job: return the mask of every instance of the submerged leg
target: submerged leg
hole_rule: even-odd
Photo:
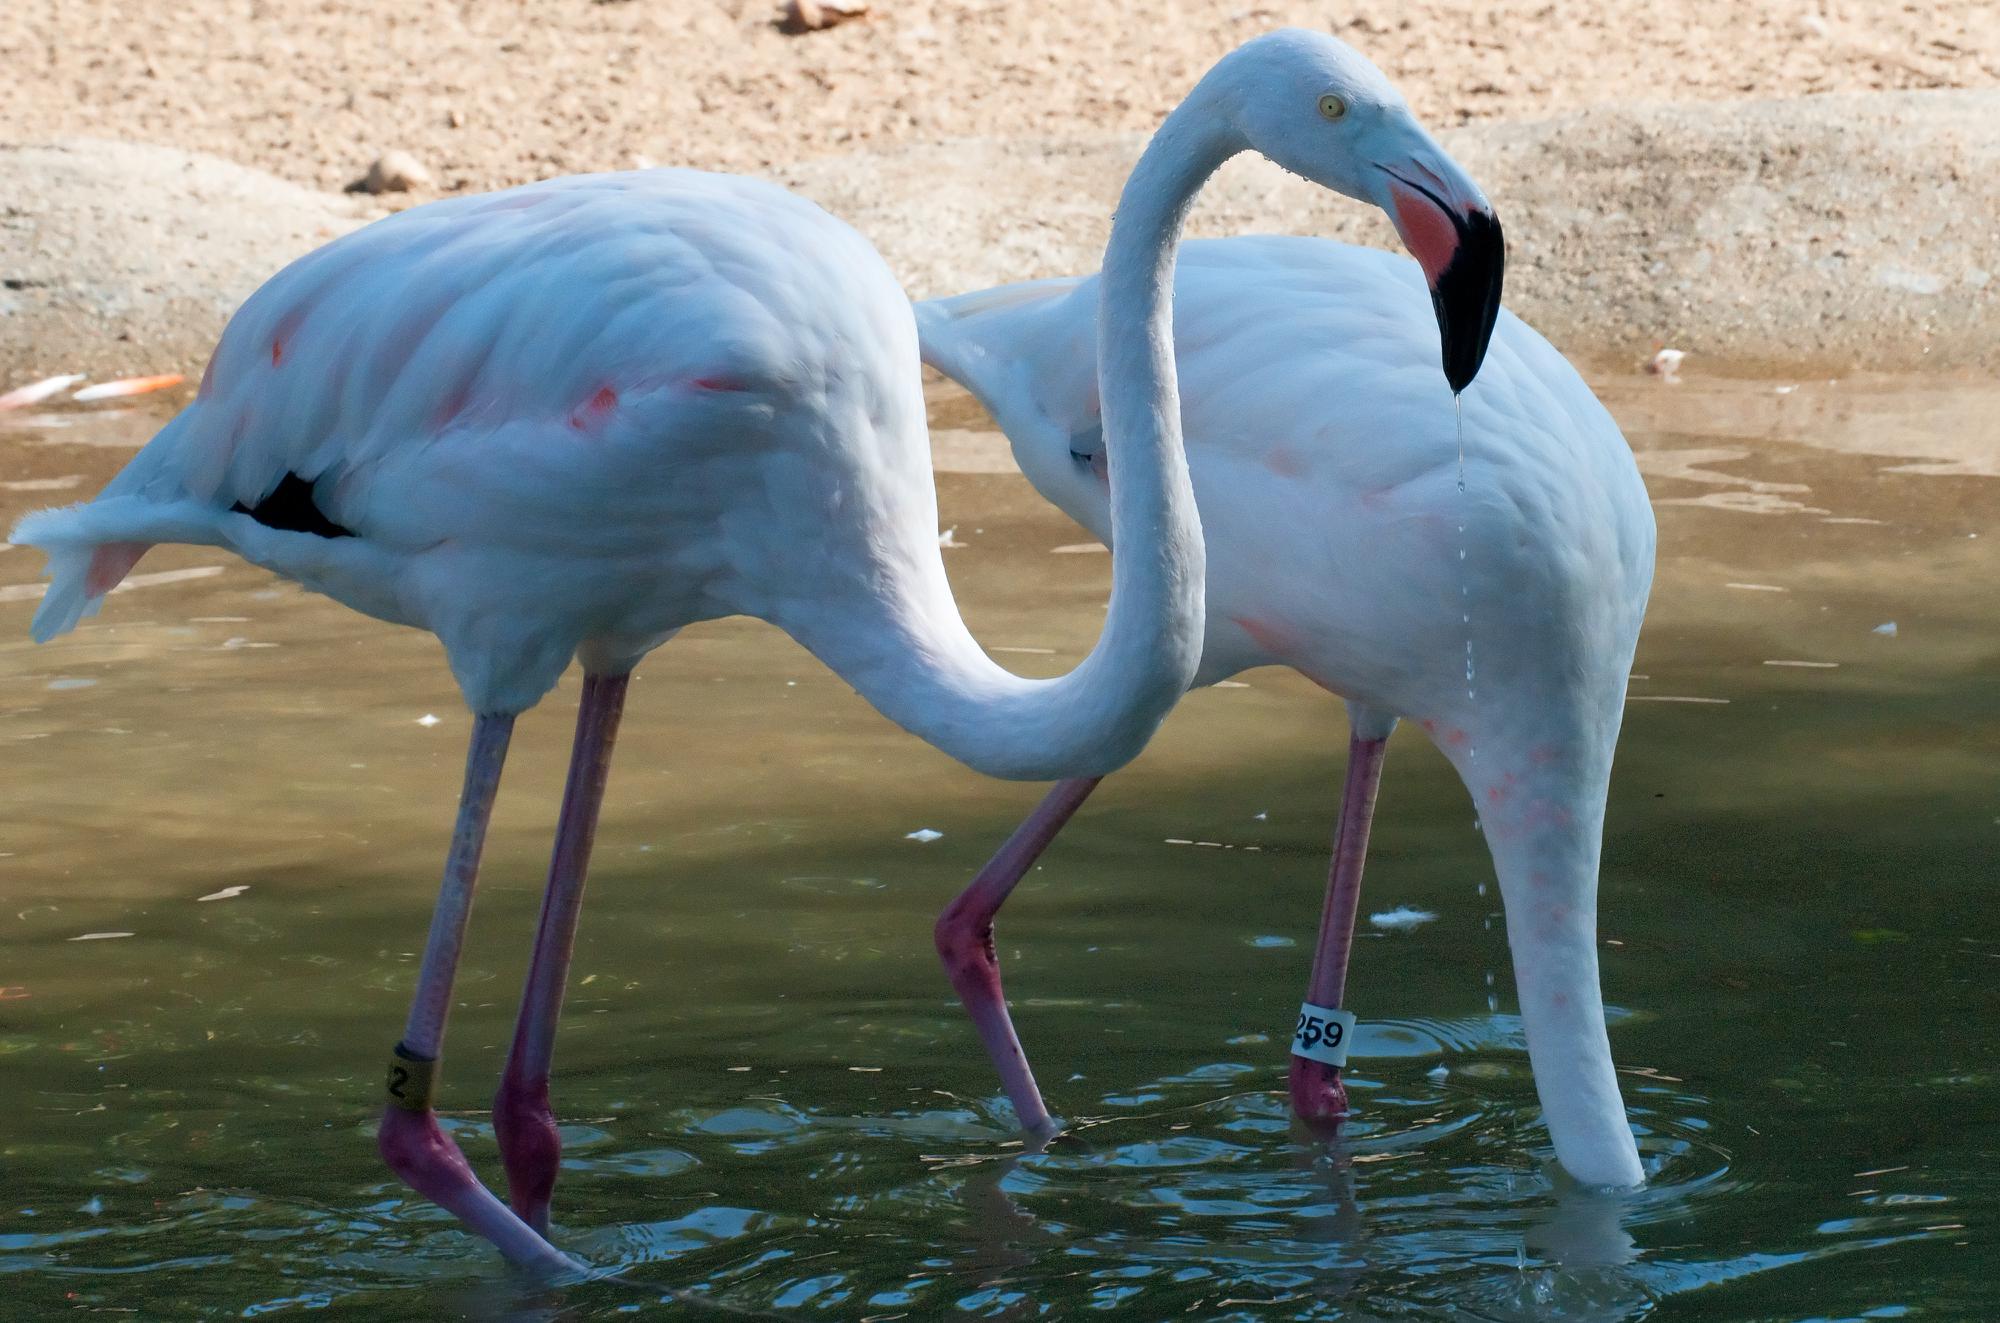
[[[495,1131],[505,1164],[512,1207],[535,1230],[546,1235],[551,1196],[558,1172],[562,1144],[548,1094],[555,1031],[561,1010],[587,868],[629,676],[585,675],[572,755],[546,891],[517,1026],[494,1106]]]
[[[1331,1009],[1342,1008],[1347,970],[1359,904],[1361,880],[1387,739],[1358,723],[1352,738],[1342,804],[1317,945],[1306,1000],[1313,1005]],[[1290,1058],[1289,1090],[1295,1114],[1310,1122],[1336,1122],[1347,1113],[1347,1099],[1337,1066],[1295,1055]]]
[[[511,1263],[553,1272],[570,1271],[577,1266],[515,1215],[480,1183],[456,1144],[439,1125],[432,1105],[453,981],[469,917],[480,855],[514,720],[511,715],[481,715],[475,720],[458,818],[404,1036],[391,1059],[388,1077],[389,1101],[378,1132],[378,1148],[389,1167],[412,1188],[459,1217],[468,1227],[492,1242]]]
[[[943,965],[998,1071],[1024,1130],[1044,1132],[1052,1123],[1007,1010],[992,939],[994,917],[1014,887],[1102,779],[1095,776],[1059,782],[958,897],[940,915],[933,934]]]

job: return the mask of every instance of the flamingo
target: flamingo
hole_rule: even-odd
[[[1391,254],[1311,238],[1264,236],[1187,243],[1178,267],[1174,327],[1190,466],[1208,554],[1206,630],[1197,684],[1212,684],[1254,666],[1288,666],[1347,702],[1352,737],[1321,927],[1288,1071],[1293,1110],[1311,1123],[1336,1123],[1348,1108],[1339,1069],[1354,1022],[1343,996],[1368,835],[1388,738],[1400,716],[1418,720],[1471,792],[1499,880],[1533,1073],[1559,1165],[1588,1185],[1631,1186],[1643,1179],[1606,1038],[1595,945],[1597,871],[1607,788],[1629,670],[1651,581],[1656,533],[1646,491],[1618,427],[1569,363],[1527,324],[1502,311],[1479,382],[1454,405],[1451,337],[1443,342],[1448,381],[1436,378],[1434,333],[1415,309],[1436,259],[1412,244],[1422,265]],[[1020,467],[1042,495],[1115,548],[1104,481],[1125,459],[1103,446],[1091,347],[1101,277],[1034,282],[928,302],[917,309],[924,360],[971,389],[1007,434]],[[1053,1125],[1007,1011],[991,943],[993,918],[1013,887],[1098,783],[1086,777],[1061,782],[937,921],[936,947],[1025,1127]]]
[[[575,177],[417,207],[338,239],[274,276],[229,321],[197,394],[91,503],[28,516],[11,537],[47,551],[53,581],[32,626],[38,641],[70,629],[157,542],[217,545],[371,616],[435,633],[474,719],[458,816],[405,1032],[390,1057],[378,1147],[394,1173],[520,1264],[559,1273],[574,1266],[547,1238],[560,1147],[548,1090],[554,1037],[588,859],[630,671],[686,624],[741,613],[784,628],[892,720],[981,772],[1023,780],[1105,773],[1133,757],[1196,675],[1205,560],[1181,447],[1170,326],[1174,258],[1184,213],[1208,175],[1233,154],[1253,149],[1325,187],[1388,208],[1394,178],[1424,180],[1461,206],[1478,194],[1410,118],[1378,70],[1330,36],[1282,29],[1224,56],[1164,122],[1127,183],[1105,257],[1101,398],[1121,470],[1111,517],[1125,538],[1103,632],[1089,656],[1064,678],[1028,681],[991,662],[964,626],[942,570],[913,312],[878,254],[848,226],[770,183],[677,169]],[[432,1111],[450,994],[497,784],[515,718],[545,695],[574,657],[585,673],[572,758],[522,1009],[493,1110],[512,1207],[481,1184]],[[1476,367],[1490,274],[1471,245],[1438,284],[1454,350]],[[1452,232],[1443,216],[1413,223],[1437,248]]]

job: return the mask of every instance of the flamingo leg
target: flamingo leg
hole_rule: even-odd
[[[585,675],[574,744],[544,901],[516,1030],[494,1106],[495,1129],[508,1177],[510,1200],[516,1213],[540,1234],[547,1235],[550,1201],[559,1170],[561,1139],[548,1094],[555,1033],[563,1001],[588,864],[629,676]]]
[[[1335,1009],[1343,1007],[1344,988],[1358,912],[1362,874],[1388,738],[1355,737],[1350,740],[1350,753],[1329,878],[1307,998],[1314,1005]],[[1349,1111],[1338,1067],[1294,1055],[1290,1060],[1289,1090],[1294,1112],[1308,1122],[1335,1124]]]
[[[511,1263],[553,1273],[570,1272],[577,1267],[480,1184],[459,1148],[438,1123],[432,1099],[453,982],[470,913],[479,860],[514,721],[511,715],[480,715],[475,720],[459,814],[405,1032],[388,1069],[389,1100],[377,1135],[380,1155],[398,1177],[494,1244]]]
[[[941,914],[934,929],[935,944],[945,969],[998,1072],[1022,1127],[1043,1134],[1053,1126],[1008,1012],[993,943],[993,918],[1016,884],[1101,781],[1100,776],[1060,781],[962,892]]]

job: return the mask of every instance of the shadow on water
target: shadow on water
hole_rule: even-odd
[[[1067,1130],[1043,1147],[1024,1143],[929,951],[929,921],[1038,793],[977,778],[890,728],[786,639],[747,621],[695,628],[640,672],[607,809],[557,1066],[566,1148],[558,1238],[610,1276],[541,1293],[510,1280],[483,1246],[390,1180],[372,1155],[377,1060],[402,1022],[468,725],[431,641],[361,620],[212,552],[156,551],[140,585],[59,646],[26,645],[35,558],[0,552],[0,779],[10,811],[0,841],[0,1081],[14,1105],[0,1124],[0,1314],[91,1308],[157,1317],[610,1318],[633,1312],[793,1318],[1064,1317],[1623,1319],[1993,1314],[1997,1015],[2000,938],[1985,915],[2000,818],[1991,792],[2000,739],[1993,388],[1922,381],[1601,383],[1638,449],[1661,516],[1661,572],[1633,687],[1606,845],[1601,920],[1613,1039],[1651,1184],[1630,1196],[1575,1189],[1550,1163],[1516,1019],[1497,893],[1462,791],[1421,736],[1398,734],[1378,815],[1366,913],[1406,905],[1438,916],[1413,928],[1370,927],[1356,955],[1358,1119],[1334,1142],[1294,1129],[1283,1102],[1283,1036],[1308,960],[1344,740],[1338,706],[1296,677],[1266,671],[1191,697],[1140,762],[1105,785],[1004,914],[998,941],[1023,1034]],[[975,629],[1016,670],[1064,670],[1094,637],[1109,558],[1053,549],[1084,540],[1005,469],[975,407],[939,394],[949,563]],[[486,1102],[510,1029],[566,752],[574,678],[518,734],[461,981],[442,1096],[474,1165],[497,1177]],[[93,490],[154,421],[60,413],[1,432],[0,517]]]

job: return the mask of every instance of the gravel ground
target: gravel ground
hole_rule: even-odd
[[[142,20],[99,0],[15,0],[1,10],[0,160],[0,382],[39,373],[199,370],[227,312],[282,263],[389,206],[577,170],[672,162],[773,174],[860,226],[917,295],[1094,267],[1116,191],[1140,137],[1216,55],[1281,21],[1334,25],[1386,68],[1501,207],[1510,238],[1509,303],[1579,359],[1629,364],[1664,343],[1748,368],[1974,366],[2000,361],[2000,95],[2000,3],[1873,0],[1361,0],[1338,6],[1179,0],[1080,6],[880,1],[870,18],[818,33],[787,35],[765,3],[548,0],[410,6],[378,0],[199,0]],[[1194,217],[1194,233],[1297,230],[1392,243],[1383,225],[1245,161],[1226,170]],[[434,183],[377,199],[337,194],[386,150],[408,150]]]
[[[1635,368],[1667,344],[1695,354],[1694,371],[1776,372],[1991,367],[2000,361],[2000,91],[1845,95],[1738,104],[1723,115],[1677,106],[1608,107],[1539,121],[1470,125],[1439,136],[1491,197],[1508,233],[1507,304],[1575,360],[1603,369]],[[1114,203],[1145,136],[1119,134],[1057,140],[1010,139],[916,147],[810,162],[771,173],[867,233],[915,297],[1096,268]],[[1400,249],[1384,217],[1247,156],[1230,163],[1203,193],[1188,227],[1194,236],[1263,232],[1315,234]]]
[[[1471,125],[1441,135],[1493,198],[1509,230],[1508,303],[1574,358],[1597,367],[1632,368],[1665,343],[1696,354],[1693,370],[1780,371],[1989,367],[2000,359],[2000,91],[1852,95],[1742,104],[1719,116],[1672,107],[1606,108],[1540,121]],[[372,200],[316,192],[230,163],[160,149],[76,139],[55,146],[0,150],[0,175],[17,185],[0,233],[17,252],[0,291],[0,380],[61,371],[198,371],[228,312],[274,269],[380,209]],[[916,297],[1095,267],[1115,199],[1144,135],[988,139],[860,152],[769,172],[867,233]],[[1246,157],[1223,169],[1191,217],[1190,233],[1297,232],[1396,246],[1382,218]]]
[[[0,9],[0,139],[25,142],[82,134],[203,151],[327,191],[357,180],[382,150],[410,150],[444,190],[483,189],[566,172],[628,168],[637,161],[750,171],[834,154],[967,137],[1148,130],[1218,55],[1257,32],[1286,23],[1332,28],[1374,57],[1432,126],[1538,116],[1635,101],[1705,102],[1838,92],[2000,86],[2000,5],[1987,0],[1350,0],[1338,4],[1208,0],[1058,4],[1025,0],[877,0],[866,20],[799,36],[779,29],[774,0],[192,0],[174,5],[88,0],[8,0]]]

